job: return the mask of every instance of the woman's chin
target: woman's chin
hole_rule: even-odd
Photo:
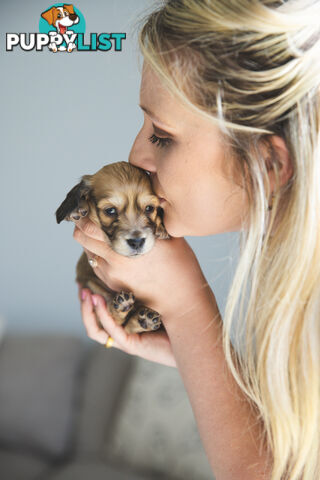
[[[198,235],[195,233],[196,229],[193,225],[188,225],[188,223],[181,221],[179,216],[175,214],[175,211],[173,211],[168,204],[165,204],[163,209],[164,211],[164,215],[163,222],[167,232],[172,237],[179,238],[187,236]],[[190,224],[190,219],[189,222]]]
[[[186,236],[188,234],[185,227],[179,223],[174,221],[169,218],[166,218],[166,215],[164,218],[164,225],[166,229],[166,230],[171,237],[173,237],[177,238]]]

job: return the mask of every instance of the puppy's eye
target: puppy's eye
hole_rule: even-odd
[[[145,209],[145,212],[148,213],[152,213],[154,211],[154,207],[152,205],[148,205]]]
[[[61,18],[61,13],[58,13],[57,18]]]
[[[112,217],[116,216],[117,214],[117,209],[114,207],[110,207],[105,209],[104,208],[104,213],[109,216]]]
[[[65,10],[64,12],[65,16],[69,16],[69,12]]]

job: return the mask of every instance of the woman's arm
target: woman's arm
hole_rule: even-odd
[[[261,427],[258,423],[256,415],[228,370],[222,346],[222,330],[221,319],[215,299],[213,294],[202,298],[192,311],[179,318],[162,318],[168,334],[175,359],[183,380],[193,409],[202,441],[214,473],[217,480],[257,480],[270,478],[270,460],[264,447],[259,452],[261,433]]]
[[[82,315],[89,336],[103,344],[110,334],[115,340],[115,346],[131,354],[169,365],[177,365],[182,377],[192,405],[203,444],[217,480],[263,480],[269,479],[267,450],[261,445],[262,430],[258,422],[256,413],[240,390],[228,369],[222,346],[222,328],[221,319],[215,298],[204,277],[194,254],[184,239],[159,240],[152,251],[134,260],[119,256],[110,250],[103,240],[102,232],[90,222],[81,220],[75,232],[75,239],[80,242],[90,256],[94,254],[100,257],[95,272],[108,286],[115,290],[126,287],[147,305],[161,313],[166,332],[157,332],[129,335],[114,322],[101,296],[87,294],[82,303]],[[103,328],[97,325],[95,314],[97,314]]]
[[[115,323],[107,309],[103,298],[98,295],[90,296],[90,292],[85,289],[81,307],[83,320],[89,337],[104,345],[110,334],[115,340],[114,346],[130,354],[171,366],[177,365],[186,388],[195,416],[202,441],[214,473],[217,480],[266,480],[270,478],[266,449],[260,445],[261,429],[255,413],[251,408],[228,370],[223,351],[221,338],[222,330],[220,314],[213,294],[209,289],[199,299],[193,310],[180,316],[162,317],[167,332],[156,332],[131,335],[127,335],[123,329]],[[103,328],[97,326],[96,313]]]

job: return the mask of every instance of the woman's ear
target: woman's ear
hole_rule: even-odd
[[[276,154],[277,159],[278,163],[279,175],[279,179],[280,187],[286,185],[293,175],[293,170],[292,161],[290,157],[289,151],[285,142],[280,136],[272,135],[269,139],[272,149]],[[275,171],[272,167],[272,162],[268,161],[268,156],[266,160],[269,177],[270,187],[272,192],[274,192],[276,187],[276,175]],[[269,151],[267,155],[270,155],[270,151]]]

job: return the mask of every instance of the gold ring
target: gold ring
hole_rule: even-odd
[[[114,339],[110,336],[109,336],[105,345],[106,348],[110,348],[112,347],[114,343]]]
[[[98,265],[97,256],[93,256],[95,257],[88,259],[88,262],[92,268],[96,268]]]

